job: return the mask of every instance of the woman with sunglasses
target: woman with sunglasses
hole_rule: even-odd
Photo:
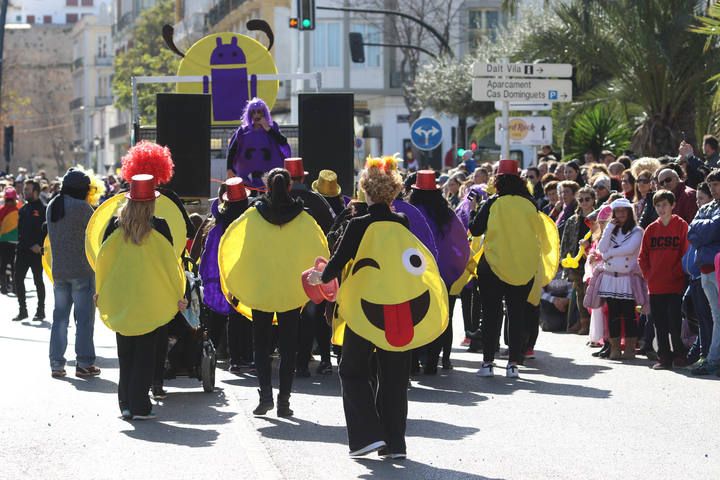
[[[637,218],[640,219],[642,224],[643,213],[647,205],[652,206],[652,195],[654,195],[654,189],[652,183],[652,173],[648,170],[643,170],[637,174],[635,185],[635,199],[634,208]]]
[[[622,172],[621,179],[621,185],[622,193],[625,198],[631,202],[635,202],[635,186],[636,180],[630,169],[627,169]]]
[[[592,187],[586,186],[578,190],[576,195],[578,206],[575,214],[566,222],[561,241],[561,259],[569,255],[573,257],[577,255],[580,243],[588,232],[590,227],[586,224],[586,218],[594,211],[595,197],[595,192]],[[564,274],[568,281],[572,282],[575,291],[579,316],[578,321],[567,329],[568,332],[586,336],[589,331],[590,315],[587,309],[583,307],[583,303],[585,295],[585,284],[582,279],[585,267],[585,259],[581,258],[577,268],[566,268]]]

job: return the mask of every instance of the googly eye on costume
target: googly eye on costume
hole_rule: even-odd
[[[426,261],[422,253],[418,250],[414,248],[408,248],[403,252],[402,257],[403,264],[406,270],[410,273],[414,275],[421,275],[425,272],[426,266]]]

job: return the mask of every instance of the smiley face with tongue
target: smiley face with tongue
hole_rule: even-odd
[[[337,296],[339,315],[355,333],[369,341],[379,348],[390,351],[405,351],[428,344],[444,332],[448,322],[448,295],[437,265],[430,251],[408,230],[399,223],[384,221],[372,223],[365,232],[353,262],[348,269]]]

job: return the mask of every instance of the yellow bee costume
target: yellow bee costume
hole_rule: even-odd
[[[301,282],[301,274],[320,256],[325,257],[329,255],[327,241],[321,229],[308,213],[302,212],[289,222],[282,225],[273,225],[264,219],[255,207],[249,209],[229,226],[220,241],[218,255],[221,284],[223,291],[228,298],[234,297],[245,307],[266,312],[284,312],[298,308],[307,303],[308,299]]]
[[[405,351],[420,347],[433,341],[446,329],[448,320],[448,299],[447,292],[432,254],[408,229],[396,222],[375,222],[368,227],[363,237],[354,262],[338,293],[339,315],[355,333],[383,350],[392,351]]]

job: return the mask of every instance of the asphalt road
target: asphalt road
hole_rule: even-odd
[[[646,359],[624,364],[594,359],[583,338],[571,335],[540,333],[536,359],[520,370],[521,379],[509,380],[503,377],[505,360],[498,360],[497,377],[485,380],[474,376],[481,357],[457,346],[453,354],[454,370],[431,377],[416,376],[409,393],[408,459],[401,462],[383,461],[373,456],[359,461],[349,459],[338,375],[296,379],[292,399],[295,418],[253,417],[251,412],[257,401],[255,377],[218,370],[216,392],[204,393],[196,380],[179,379],[166,382],[170,395],[155,407],[158,419],[145,422],[125,422],[119,416],[116,393],[118,374],[114,335],[98,319],[95,340],[101,377],[87,380],[72,377],[74,361],[69,362],[67,379],[51,379],[48,358],[49,322],[11,322],[17,307],[15,298],[2,296],[0,300],[0,479],[262,478],[317,479],[380,478],[437,479],[617,479],[680,478],[688,475],[704,479],[720,478],[720,378],[692,378],[687,371],[651,371]],[[74,360],[74,328],[70,329],[67,359]],[[35,310],[34,288],[28,281],[30,314]],[[463,329],[458,305],[455,332]],[[46,307],[52,312],[52,289]]]

